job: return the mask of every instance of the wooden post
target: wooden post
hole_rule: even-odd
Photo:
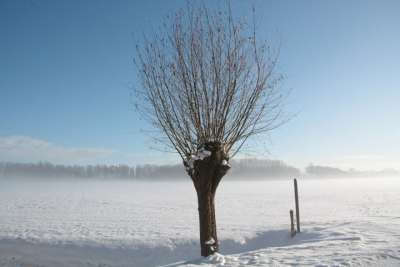
[[[294,228],[294,221],[293,210],[290,210],[290,214],[291,228],[291,237],[293,237],[296,233],[295,229]]]
[[[299,209],[298,192],[297,179],[294,179],[294,184],[295,196],[295,200],[296,216],[297,232],[300,232],[300,218]]]

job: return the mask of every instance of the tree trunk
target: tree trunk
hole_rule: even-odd
[[[194,162],[193,167],[188,169],[188,173],[192,179],[197,193],[198,201],[199,222],[200,230],[200,237],[201,255],[205,257],[219,251],[219,247],[217,233],[214,201],[217,188],[222,178],[227,172],[230,167],[227,163],[228,158],[225,154],[222,143],[216,142],[209,142],[203,145],[205,146],[202,148],[212,153],[210,155]]]
[[[198,199],[199,224],[200,228],[200,237],[201,255],[206,257],[216,252],[218,252],[219,248],[218,243],[216,223],[215,213],[214,196],[216,195],[209,191],[197,191]]]

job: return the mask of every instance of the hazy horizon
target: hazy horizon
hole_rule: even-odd
[[[53,164],[50,162],[26,163],[6,162],[0,162],[0,178],[36,178],[34,179],[49,178],[53,181],[60,180],[67,178],[92,178],[129,179],[137,181],[145,181],[180,180],[184,178],[190,181],[189,177],[182,164],[154,164],[128,165],[119,164],[115,165],[106,165],[102,164],[94,165],[67,165]],[[328,166],[315,165],[311,164],[304,169],[299,169],[284,162],[279,160],[270,160],[251,158],[234,160],[230,162],[231,168],[225,179],[229,181],[232,180],[256,180],[306,178],[376,178],[395,177],[400,178],[400,171],[393,169],[371,170],[367,171],[354,169],[341,169]]]

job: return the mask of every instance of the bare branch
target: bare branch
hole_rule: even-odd
[[[227,12],[210,12],[205,6],[198,8],[188,7],[186,11],[180,10],[164,24],[165,28],[151,40],[146,39],[143,46],[137,48],[138,54],[136,60],[142,87],[136,91],[136,102],[142,115],[158,130],[166,145],[174,148],[184,159],[195,153],[200,146],[207,142],[213,141],[223,144],[227,154],[235,155],[249,138],[255,135],[269,131],[281,125],[282,121],[282,103],[285,97],[277,85],[281,78],[274,73],[279,53],[273,54],[269,46],[257,41],[255,26],[251,29],[239,20],[235,20],[229,7]]]

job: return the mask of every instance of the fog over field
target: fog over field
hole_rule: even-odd
[[[146,164],[133,166],[123,165],[67,165],[53,164],[48,162],[30,163],[22,163],[0,162],[0,176],[7,179],[14,178],[48,178],[52,180],[61,178],[108,178],[106,179],[121,178],[135,180],[175,180],[190,179],[184,168],[183,164],[165,165]],[[352,169],[345,170],[338,168],[326,166],[308,165],[304,170],[291,166],[280,160],[273,160],[250,158],[245,159],[233,160],[230,163],[232,168],[227,175],[226,179],[233,180],[257,180],[280,179],[290,179],[298,177],[315,178],[343,178],[358,177],[362,178],[371,177],[400,177],[400,172],[394,169],[390,169],[363,171]]]

